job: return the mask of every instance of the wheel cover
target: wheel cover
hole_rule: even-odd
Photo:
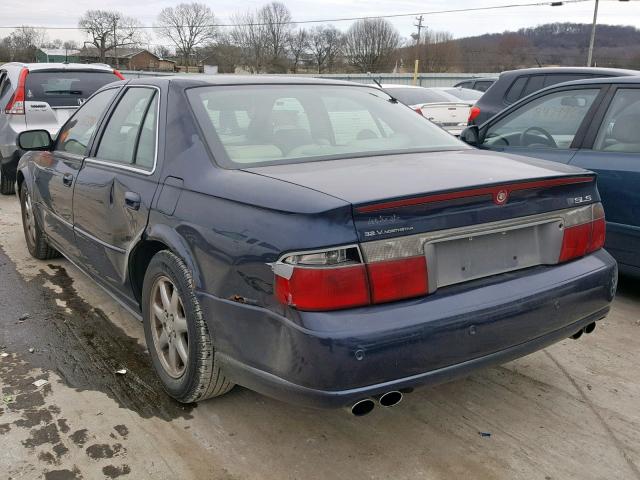
[[[189,360],[189,341],[186,317],[182,300],[178,291],[173,282],[167,276],[161,276],[155,280],[151,290],[150,303],[150,322],[154,346],[163,368],[167,374],[173,378],[180,378],[187,369]]]
[[[23,212],[23,221],[28,238],[29,241],[33,244],[35,244],[36,230],[35,220],[34,218],[31,197],[28,191],[27,193],[26,191],[25,196]]]

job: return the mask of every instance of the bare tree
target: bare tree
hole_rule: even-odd
[[[158,45],[154,47],[153,52],[155,55],[162,59],[166,59],[170,57],[171,56],[171,52],[168,47],[167,47],[163,45]]]
[[[287,40],[291,29],[291,14],[287,7],[282,3],[274,1],[266,5],[259,10],[258,16],[260,23],[264,24],[264,28],[266,35],[266,46],[268,54],[268,70],[272,72],[286,72],[287,68],[286,53]]]
[[[202,46],[214,40],[216,36],[215,17],[211,9],[203,3],[182,3],[174,7],[168,7],[163,9],[158,16],[156,25],[160,28],[156,32],[162,37],[166,38],[176,45],[176,49],[181,52],[184,59],[184,64],[188,66],[188,58],[193,54],[196,47]]]
[[[251,73],[261,73],[265,67],[267,52],[267,29],[260,21],[259,12],[253,11],[248,11],[233,15],[232,22],[235,25],[230,33],[231,42],[240,48],[243,64]]]
[[[42,30],[37,29],[23,25],[12,31],[8,38],[7,43],[9,51],[10,59],[14,61],[31,61],[35,60],[35,55],[37,48],[42,46],[46,40],[46,33]]]
[[[304,55],[308,53],[310,48],[310,34],[306,29],[302,28],[291,32],[290,32],[287,38],[287,43],[289,54],[291,58],[291,69],[293,73],[297,73],[299,65]]]
[[[310,49],[315,61],[317,69],[317,73],[322,73],[326,70],[332,68],[341,52],[342,48],[342,35],[340,31],[333,26],[323,26],[315,26],[311,31],[310,36]]]
[[[377,19],[365,19],[356,21],[348,30],[345,35],[344,42],[345,55],[349,63],[364,73],[369,72],[379,72],[388,68],[392,58],[393,54],[400,44],[400,36],[398,32],[388,20],[381,18]]]
[[[93,44],[98,51],[102,63],[106,63],[106,55],[109,50],[117,49],[119,47],[128,47],[136,45],[143,42],[144,37],[139,29],[140,25],[139,21],[134,18],[125,16],[118,12],[101,10],[89,10],[79,19],[79,27],[85,31],[90,37],[89,43]]]

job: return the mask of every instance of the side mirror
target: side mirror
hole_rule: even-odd
[[[471,125],[466,128],[462,131],[460,135],[460,139],[466,143],[472,146],[477,146],[481,144],[479,128],[477,125]]]
[[[49,133],[47,130],[30,130],[19,133],[18,137],[18,145],[20,149],[27,151],[47,151],[52,149],[53,142]]]

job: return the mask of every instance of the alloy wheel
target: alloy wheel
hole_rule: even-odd
[[[154,283],[151,291],[150,302],[150,322],[155,350],[162,365],[167,374],[173,378],[178,378],[183,375],[188,365],[189,357],[189,341],[186,317],[182,300],[174,283],[167,276],[160,276]]]

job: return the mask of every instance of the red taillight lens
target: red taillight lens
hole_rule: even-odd
[[[592,220],[581,224],[565,228],[561,250],[558,262],[564,262],[581,257],[604,247],[606,232],[606,223],[602,206],[599,202],[591,207],[591,212]]]
[[[589,253],[600,249],[604,247],[605,243],[606,233],[606,222],[604,218],[596,219],[592,224],[591,241],[587,249],[587,253]]]
[[[308,268],[294,267],[292,275],[289,279],[276,275],[275,293],[280,302],[294,307],[300,310],[317,311],[324,311],[355,307],[370,304],[369,288],[367,280],[366,267],[362,264],[350,266],[319,268]]]
[[[372,303],[380,303],[387,302],[424,295],[428,294],[428,276],[426,260],[424,256],[393,260],[372,263],[367,265],[371,294]]]
[[[473,106],[472,108],[471,106],[470,113],[468,118],[468,122],[472,122],[474,120],[480,115],[481,111],[479,107],[475,106]]]
[[[422,115],[423,115],[423,113],[420,107],[416,107],[415,109],[414,107],[414,111],[419,114]]]
[[[565,228],[562,246],[559,259],[559,262],[563,262],[583,256],[587,253],[591,238],[592,224],[590,223],[567,228]]]
[[[5,108],[5,114],[21,115],[25,115],[25,88],[26,78],[28,74],[28,70],[25,68],[23,68],[20,73],[17,85],[16,90],[12,96],[9,100]]]
[[[125,80],[125,77],[119,71],[114,69],[113,72],[113,74],[119,78],[121,80]]]

